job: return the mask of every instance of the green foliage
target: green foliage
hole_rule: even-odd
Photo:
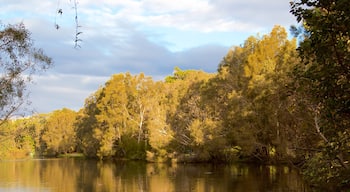
[[[165,78],[165,82],[170,83],[171,83],[177,80],[183,80],[189,77],[188,74],[191,72],[189,71],[184,71],[179,68],[180,67],[176,67],[175,66],[174,71],[172,76],[168,76]]]
[[[32,82],[32,76],[38,72],[49,68],[52,64],[52,59],[45,55],[41,49],[36,49],[30,36],[30,32],[25,27],[22,23],[14,25],[6,25],[0,24],[0,106],[0,158],[22,158],[33,152],[34,142],[31,132],[27,132],[26,120],[13,121],[9,119],[20,109],[25,112],[25,105],[29,103],[28,98],[27,84]]]
[[[55,111],[49,114],[44,125],[44,129],[41,132],[41,141],[44,146],[43,153],[45,155],[55,155],[69,153],[76,151],[76,133],[75,128],[76,116],[76,112],[65,108],[64,109]]]
[[[0,125],[10,117],[23,105],[27,103],[27,97],[26,84],[31,82],[31,77],[38,71],[45,70],[52,65],[51,59],[45,55],[41,49],[34,48],[29,32],[22,23],[15,25],[4,25],[0,24],[0,101]]]
[[[308,159],[307,160],[304,166],[303,172],[302,172],[306,179],[316,187],[323,190],[332,191],[335,189],[347,188],[349,180],[350,173],[342,168],[336,160],[330,159],[321,152],[318,152]]]
[[[123,135],[120,140],[120,141],[116,147],[116,150],[119,151],[119,157],[122,157],[127,159],[138,160],[144,160],[146,157],[146,143],[144,142],[140,143],[137,138],[129,135]]]
[[[127,148],[135,149],[135,138],[138,147],[144,146],[148,141],[147,135],[148,129],[147,124],[150,120],[151,109],[153,106],[155,91],[154,93],[155,85],[151,78],[147,77],[142,74],[134,76],[128,73],[114,75],[106,84],[87,101],[86,107],[81,116],[81,119],[78,124],[78,132],[80,136],[81,149],[87,156],[97,156],[101,158],[119,157],[126,158],[139,158],[144,155],[130,156]],[[91,121],[88,125],[84,122]],[[142,152],[145,153],[145,147]]]
[[[173,104],[177,98],[173,97],[174,93],[172,87],[161,82],[157,82],[154,86],[153,92],[152,96],[148,99],[151,105],[151,109],[149,111],[149,117],[147,123],[147,130],[146,135],[147,133],[148,142],[151,148],[149,152],[155,154],[155,156],[159,156],[162,158],[166,158],[166,152],[170,143],[173,139],[174,133],[170,126],[169,119],[169,115],[174,107]],[[168,95],[172,94],[172,96]]]
[[[96,92],[86,99],[84,108],[83,109],[79,111],[77,118],[76,125],[75,123],[77,138],[77,151],[82,152],[84,155],[89,156],[96,156],[98,149],[98,143],[99,141],[93,136],[94,134],[94,128],[97,124],[97,120],[95,115],[99,113],[99,111],[96,106],[98,95],[100,94],[101,90],[102,89],[100,89],[96,91]]]
[[[35,151],[35,142],[29,130],[30,124],[29,119],[18,119],[20,120],[9,121],[0,126],[1,137],[0,138],[0,159],[8,159],[25,158],[34,155]]]
[[[286,31],[281,27],[277,26],[272,29],[271,33],[260,37],[249,37],[243,46],[232,48],[219,66],[219,74],[208,82],[204,87],[204,93],[202,97],[206,106],[212,114],[214,119],[220,119],[222,122],[220,126],[225,137],[228,146],[239,146],[241,157],[253,157],[260,161],[270,161],[276,159],[287,159],[292,155],[288,150],[291,144],[292,138],[289,137],[292,112],[286,109],[290,104],[291,99],[289,91],[286,87],[292,80],[288,74],[296,63],[296,41],[287,39]],[[272,154],[271,150],[278,150]]]
[[[348,177],[350,170],[348,163],[350,159],[349,137],[350,97],[350,70],[349,66],[350,60],[350,38],[349,34],[350,28],[348,24],[350,19],[349,1],[343,0],[325,0],[323,1],[299,1],[292,3],[291,11],[297,18],[298,22],[303,22],[303,26],[305,30],[305,40],[300,44],[299,51],[302,61],[296,70],[295,76],[300,90],[300,97],[305,97],[304,102],[312,113],[314,121],[314,125],[310,127],[318,135],[320,144],[313,146],[322,152],[314,155],[313,159],[318,159],[322,165],[327,164],[329,165],[318,169],[311,163],[306,165],[306,172],[311,178],[318,177],[319,180],[309,179],[317,185],[324,182],[339,178],[344,178]],[[335,189],[343,185],[350,186],[348,179],[347,182],[331,182]]]

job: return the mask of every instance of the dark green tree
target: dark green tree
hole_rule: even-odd
[[[309,176],[310,180],[317,184],[335,187],[350,186],[350,171],[349,167],[350,153],[350,55],[350,2],[347,0],[303,0],[291,2],[291,13],[295,15],[298,22],[302,22],[304,40],[300,44],[299,51],[302,62],[296,70],[296,79],[301,96],[306,103],[308,110],[312,112],[314,121],[312,129],[319,135],[320,143],[317,147],[320,152],[314,154],[310,159],[305,173]]]
[[[77,121],[75,125],[76,129],[77,139],[77,151],[81,152],[85,155],[91,157],[95,157],[99,148],[99,142],[94,136],[94,128],[97,127],[98,123],[95,115],[100,113],[100,111],[96,106],[99,99],[99,95],[101,94],[102,90],[101,88],[94,93],[88,97],[85,101],[84,107],[79,112],[77,116]]]

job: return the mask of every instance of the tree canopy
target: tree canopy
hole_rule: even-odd
[[[348,24],[350,20],[349,2],[345,0],[324,0],[322,1],[298,1],[293,3],[291,7],[291,11],[296,17],[299,22],[302,22],[304,41],[302,41],[298,49],[300,57],[302,61],[298,67],[296,73],[296,83],[298,84],[300,97],[305,98],[304,105],[308,107],[314,121],[313,129],[317,132],[321,140],[317,147],[320,152],[310,158],[311,163],[307,164],[306,174],[314,181],[318,183],[337,185],[340,183],[348,183],[349,181],[350,171],[348,163],[350,158],[350,139],[349,130],[350,120],[350,52],[350,28]],[[322,169],[315,165],[316,161],[323,165]]]
[[[52,65],[52,60],[44,54],[42,49],[35,48],[29,32],[23,24],[9,25],[2,25],[1,23],[0,28],[0,100],[0,125],[12,115],[22,106],[27,103],[27,93],[26,86],[32,79],[32,75],[48,68]]]

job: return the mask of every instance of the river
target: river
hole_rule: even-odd
[[[58,159],[38,159],[15,161],[0,161],[0,192],[119,192],[144,192],[148,191],[153,192],[256,192],[300,192],[307,191],[306,186],[303,182],[297,170],[287,166],[266,166],[242,164],[223,165],[205,164],[175,164],[171,165],[163,164],[155,164],[139,162],[104,162],[92,160],[68,158],[62,158]]]

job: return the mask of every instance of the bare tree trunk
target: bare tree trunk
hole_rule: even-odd
[[[141,137],[143,129],[143,125],[144,119],[145,109],[141,110],[142,109],[142,105],[140,105],[140,118],[139,127],[138,140],[138,144],[140,143],[141,139]]]
[[[314,119],[315,127],[317,132],[323,140],[327,143],[329,143],[329,141],[328,140],[320,130],[319,123],[318,115],[316,114],[315,113]]]

